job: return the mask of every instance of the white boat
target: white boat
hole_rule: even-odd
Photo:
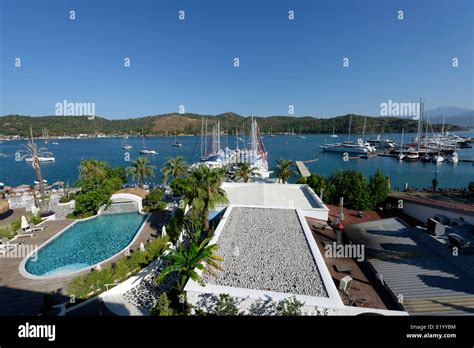
[[[38,157],[39,161],[42,162],[55,162],[55,158],[53,157]],[[29,157],[31,158],[25,158],[25,161],[28,162],[32,162],[33,160],[33,158]]]
[[[437,156],[436,154],[433,158],[433,161],[436,163],[442,163],[444,161],[444,157],[439,154]]]
[[[459,161],[458,153],[457,152],[453,152],[453,153],[448,159],[449,162],[455,164],[457,164]]]
[[[122,148],[125,150],[129,150],[133,149],[133,146],[129,145],[127,142],[128,136],[124,136],[122,144]]]
[[[339,136],[335,134],[335,125],[333,128],[333,134],[330,135],[331,138],[336,138]]]
[[[417,151],[411,151],[409,150],[405,156],[403,158],[404,160],[411,161],[415,161],[419,159],[419,155]]]
[[[182,143],[181,143],[177,141],[177,137],[175,134],[175,142],[173,144],[174,147],[182,147]]]
[[[150,149],[147,148],[145,144],[145,138],[143,132],[142,133],[142,138],[143,148],[138,152],[141,154],[157,154],[157,151]]]
[[[57,142],[52,142],[53,145],[59,145],[59,143]]]
[[[271,127],[270,134],[267,135],[270,137],[275,137],[275,136],[272,131],[272,125]]]
[[[357,139],[356,143],[355,141],[346,141],[341,143],[327,144],[320,146],[322,150],[328,152],[335,152],[344,153],[344,152],[356,154],[369,154],[377,152],[372,146],[365,142],[361,139]]]

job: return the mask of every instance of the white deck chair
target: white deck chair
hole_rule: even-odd
[[[31,226],[28,222],[25,216],[22,216],[21,219],[21,230],[24,232],[39,232],[44,230],[47,229],[47,226],[41,227]]]

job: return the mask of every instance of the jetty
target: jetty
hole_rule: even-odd
[[[309,177],[311,174],[307,167],[306,166],[303,162],[304,161],[296,161],[295,163],[297,168],[299,172],[302,177]]]

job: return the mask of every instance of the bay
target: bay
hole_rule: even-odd
[[[328,176],[339,170],[358,170],[368,177],[374,174],[377,168],[390,177],[392,188],[396,187],[403,188],[405,181],[411,187],[421,188],[431,186],[432,178],[437,175],[439,187],[458,188],[466,187],[469,181],[474,181],[474,164],[461,162],[457,166],[447,162],[440,164],[417,162],[402,162],[390,157],[381,157],[343,161],[342,154],[321,152],[320,146],[327,142],[336,142],[346,140],[348,134],[340,134],[338,138],[330,138],[328,134],[308,134],[304,140],[294,136],[278,135],[274,137],[264,136],[264,142],[269,154],[269,165],[272,169],[279,158],[304,161],[318,158],[316,162],[306,163],[309,171]],[[58,145],[37,140],[38,146],[45,147],[55,155],[56,163],[42,163],[43,176],[51,183],[60,180],[66,182],[73,186],[78,174],[78,167],[81,159],[94,159],[107,161],[112,166],[129,166],[122,145],[122,138],[88,138],[84,139],[76,139],[58,140]],[[151,163],[157,167],[157,176],[149,181],[156,183],[161,182],[159,170],[167,157],[183,156],[190,164],[200,158],[200,136],[179,136],[178,141],[182,143],[183,147],[173,147],[174,137],[152,137],[147,139],[147,147],[158,151],[159,155],[148,155]],[[24,184],[32,185],[35,178],[35,172],[29,163],[15,161],[15,153],[22,148],[26,140],[6,141],[0,144],[0,152],[6,154],[6,158],[0,158],[0,181],[9,186]],[[131,161],[140,156],[139,151],[142,147],[142,139],[130,137],[128,143],[134,147],[129,151]],[[222,136],[221,141],[223,147],[228,144],[230,148],[235,148],[237,139],[233,136]],[[474,159],[474,148],[458,150],[461,159]],[[385,134],[385,136],[399,142],[402,134]],[[474,136],[474,130],[463,132],[455,132],[462,136]],[[405,142],[410,141],[416,134],[405,134]],[[353,139],[361,135],[351,135]],[[369,134],[366,138],[374,136]]]

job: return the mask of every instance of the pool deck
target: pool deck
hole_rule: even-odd
[[[57,292],[55,296],[59,304],[68,300],[67,291],[67,286],[70,281],[79,275],[42,280],[28,279],[19,274],[19,267],[23,257],[14,258],[0,257],[0,315],[37,315],[43,302],[43,295],[51,291]],[[142,231],[130,248],[131,251],[138,250],[142,242],[145,243],[161,233],[161,227],[166,224],[169,218],[169,211],[155,212],[151,215]],[[34,245],[39,246],[71,224],[73,220],[58,220],[45,222],[42,226],[49,226],[46,230],[39,232],[36,236],[20,238],[27,245]],[[120,254],[102,265],[104,266],[111,265],[125,255]],[[88,274],[87,270],[80,274]]]

